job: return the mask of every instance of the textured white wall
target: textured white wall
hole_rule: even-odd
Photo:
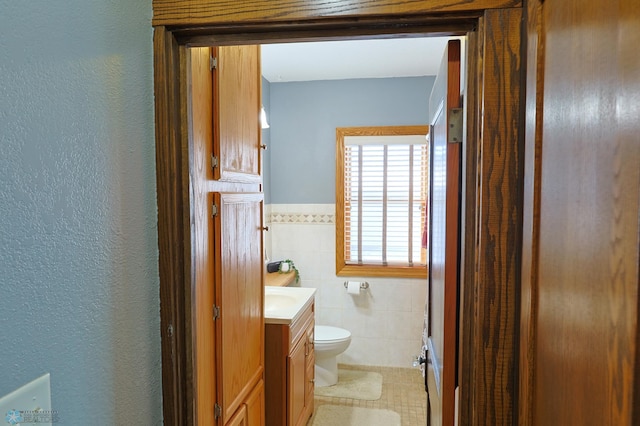
[[[47,372],[51,373],[52,408],[58,412],[61,425],[111,424],[162,424],[157,231],[153,106],[151,1],[89,0],[63,2],[0,0],[0,343],[0,396]]]

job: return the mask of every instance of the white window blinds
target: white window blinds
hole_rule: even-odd
[[[422,232],[424,227],[428,170],[426,137],[417,135],[407,136],[393,136],[370,136],[344,137],[344,164],[344,213],[345,263],[350,264],[413,266],[425,263],[422,247]]]

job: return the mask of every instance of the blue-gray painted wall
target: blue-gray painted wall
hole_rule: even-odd
[[[270,196],[271,192],[267,189],[271,187],[271,175],[269,165],[271,161],[270,159],[271,155],[271,140],[270,136],[271,130],[268,128],[262,130],[262,144],[266,145],[267,149],[262,151],[263,160],[262,164],[263,166],[262,171],[264,198],[265,196],[265,204],[271,204]],[[264,108],[267,115],[267,120],[270,125],[270,82],[263,77],[262,80],[262,105]]]
[[[435,77],[411,77],[403,78],[337,80],[305,82],[271,83],[269,87],[270,93],[269,113],[270,129],[270,162],[264,166],[269,169],[269,180],[265,185],[267,203],[280,204],[320,204],[335,203],[335,161],[336,127],[407,125],[428,124],[428,100]]]
[[[135,424],[156,425],[162,423],[157,222],[154,135],[151,0],[78,0],[65,2],[0,0],[0,343],[0,397],[47,372],[51,373],[52,405],[63,425],[112,425]]]

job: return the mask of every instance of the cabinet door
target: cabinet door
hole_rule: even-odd
[[[234,412],[245,402],[253,388],[262,378],[264,362],[264,342],[262,264],[262,231],[261,226],[263,193],[214,193],[214,201],[216,214],[214,220],[215,286],[215,304],[220,310],[216,324],[216,364],[218,373],[217,388],[218,402],[222,410],[222,423],[225,424]]]
[[[296,343],[288,359],[288,371],[289,375],[288,386],[288,399],[289,403],[288,422],[290,426],[302,424],[307,420],[303,418],[305,405],[306,383],[305,384],[306,364],[306,340],[303,335]]]
[[[214,154],[217,158],[218,164],[214,171],[214,178],[223,181],[254,183],[261,181],[260,158],[261,132],[260,117],[261,98],[260,45],[252,46],[222,46],[213,48],[213,54],[217,64],[213,72],[214,109],[213,113],[214,133]]]

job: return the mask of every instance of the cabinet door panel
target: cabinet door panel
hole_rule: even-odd
[[[246,401],[247,413],[247,426],[264,426],[265,420],[265,415],[264,382],[260,381]]]
[[[248,426],[247,421],[247,413],[246,406],[242,405],[238,410],[228,422],[225,426]]]
[[[224,424],[246,399],[254,387],[262,379],[264,340],[262,268],[262,233],[261,226],[263,193],[214,193],[217,214],[214,220],[215,272],[215,295],[216,305],[220,307],[220,315],[216,322],[217,347],[216,360],[218,375],[217,391]]]
[[[305,402],[306,386],[305,382],[306,362],[306,343],[304,337],[297,342],[288,359],[289,367],[288,365],[289,379],[288,388],[289,412],[288,425],[297,425],[301,423],[300,421],[305,407]]]
[[[261,128],[259,119],[261,95],[260,46],[222,46],[214,48],[214,55],[217,60],[217,67],[214,71],[214,155],[218,157],[218,166],[215,170],[214,177],[219,180],[252,183],[261,181],[260,159]]]

